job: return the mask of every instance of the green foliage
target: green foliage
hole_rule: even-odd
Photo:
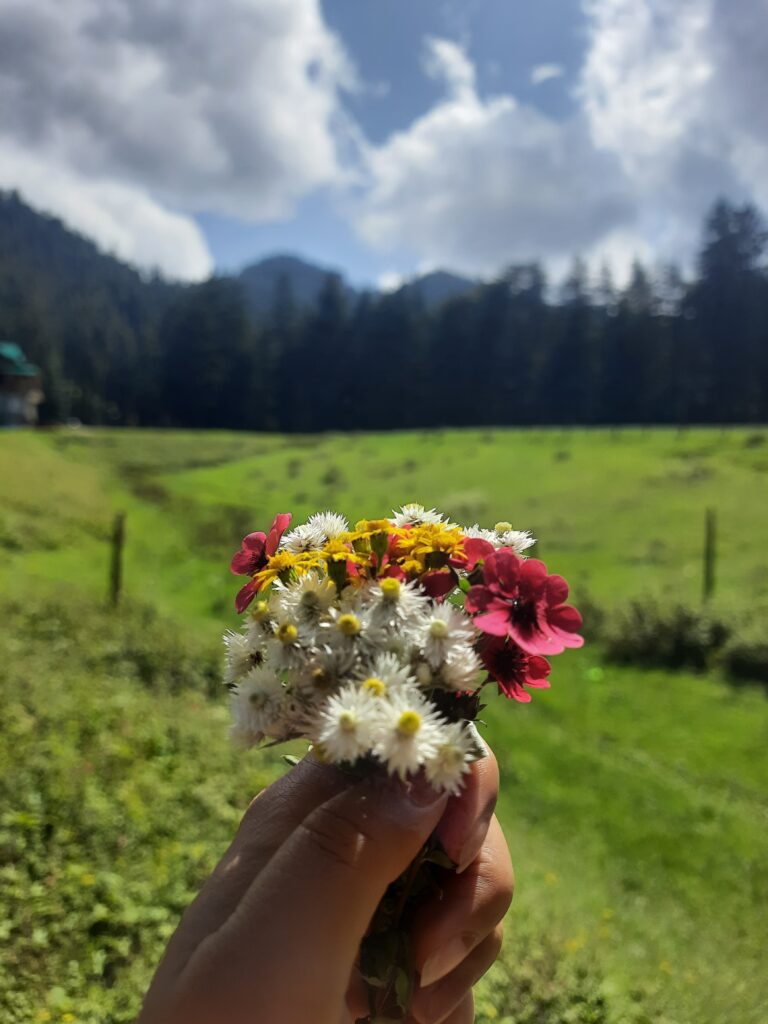
[[[0,1017],[9,1024],[50,1021],[101,1024],[133,1021],[153,968],[180,914],[220,856],[249,798],[271,775],[236,756],[226,741],[226,709],[222,702],[209,703],[202,692],[209,685],[211,664],[196,665],[199,648],[145,609],[123,609],[118,620],[72,594],[51,594],[4,604],[0,618],[0,659],[5,668],[0,686],[3,716],[0,740],[0,918],[4,952],[0,974]]]
[[[224,696],[215,696],[220,633],[235,622],[228,559],[244,531],[266,527],[277,510],[304,515],[327,503],[327,468],[341,471],[333,503],[354,519],[415,499],[488,524],[505,518],[542,536],[542,556],[608,617],[627,594],[648,592],[659,606],[692,605],[700,592],[703,508],[714,506],[731,541],[718,566],[715,610],[738,622],[768,605],[768,525],[759,499],[768,465],[762,431],[510,431],[487,429],[333,437],[86,430],[0,436],[0,522],[12,520],[18,543],[2,550],[0,622],[0,925],[0,1020],[108,1024],[131,1021],[168,933],[196,888],[222,853],[249,798],[282,766],[279,750],[257,758],[230,750]],[[605,664],[596,643],[555,660],[552,687],[524,708],[493,698],[482,714],[503,775],[498,812],[513,851],[518,881],[502,962],[478,989],[480,1024],[588,1024],[762,1024],[767,997],[762,906],[768,901],[765,734],[768,705],[759,689],[722,686],[714,675]],[[116,510],[127,510],[125,605],[116,616],[105,610],[109,525]]]
[[[768,685],[768,631],[763,624],[755,623],[730,638],[722,653],[722,665],[729,678],[738,682],[759,682]]]
[[[722,648],[731,633],[731,627],[707,609],[675,604],[668,606],[651,599],[637,599],[615,612],[603,634],[603,644],[608,660],[620,663],[673,669],[686,668],[702,671],[711,665],[714,657]]]

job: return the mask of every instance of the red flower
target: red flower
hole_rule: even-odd
[[[522,687],[548,688],[550,684],[547,678],[551,669],[549,662],[543,657],[528,654],[508,639],[485,634],[481,639],[477,649],[482,661],[492,680],[498,683],[499,691],[509,698],[522,702],[530,702],[532,696]]]
[[[281,537],[291,522],[292,514],[277,514],[274,519],[268,535],[261,532],[255,532],[248,535],[243,539],[240,550],[236,552],[231,560],[230,567],[234,574],[251,576],[265,567],[269,559],[277,552]],[[252,580],[238,592],[235,602],[236,611],[241,614],[253,598],[257,589]]]
[[[482,632],[499,637],[509,637],[530,655],[555,655],[568,648],[582,647],[584,640],[578,633],[583,621],[578,611],[564,602],[568,594],[568,584],[561,576],[548,574],[544,563],[535,559],[522,559],[509,548],[503,548],[486,558],[483,573],[485,582],[471,588],[466,598],[466,609],[475,616],[474,623]]]
[[[451,591],[454,590],[458,582],[458,578],[453,570],[449,569],[440,569],[427,572],[421,576],[419,581],[422,588],[429,597],[438,601],[443,601]]]
[[[489,541],[479,538],[469,538],[464,540],[463,549],[463,554],[452,557],[449,563],[452,567],[460,569],[470,573],[477,567],[478,563],[483,561],[496,550]]]

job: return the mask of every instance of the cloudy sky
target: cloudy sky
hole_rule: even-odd
[[[191,281],[275,251],[291,251],[342,269],[356,282],[393,283],[405,275],[437,267],[486,276],[515,260],[541,258],[555,274],[578,252],[597,264],[607,259],[621,272],[634,257],[688,259],[697,244],[702,214],[718,193],[768,206],[768,0],[215,0],[0,0],[0,188],[17,187],[31,204],[52,212],[122,258]]]

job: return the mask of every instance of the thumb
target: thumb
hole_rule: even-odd
[[[259,874],[219,936],[228,946],[228,959],[233,953],[240,962],[238,976],[263,976],[265,965],[276,990],[285,992],[292,1005],[286,1005],[283,1021],[304,1020],[325,1021],[319,1003],[338,1012],[362,938],[388,885],[407,868],[433,830],[445,809],[448,795],[435,792],[421,775],[407,784],[390,777],[372,776],[326,801],[308,815]],[[258,963],[244,964],[241,959],[255,954],[253,935],[269,936],[270,965],[265,964],[263,946],[258,955]]]

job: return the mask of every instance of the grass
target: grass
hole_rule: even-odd
[[[323,505],[352,515],[378,514],[407,499],[438,505],[462,521],[509,519],[542,535],[542,556],[603,605],[642,593],[692,602],[699,595],[703,508],[715,507],[720,519],[717,605],[768,609],[768,524],[762,510],[768,461],[766,431],[472,431],[315,438],[121,431],[84,431],[0,436],[0,592],[13,595],[0,608],[3,720],[0,730],[0,918],[12,959],[0,971],[0,1005],[9,1021],[127,1022],[176,915],[222,851],[248,796],[281,768],[277,754],[235,755],[227,743],[223,701],[210,698],[219,632],[234,622],[227,559],[242,533],[264,525],[276,510],[291,509],[299,517]],[[504,776],[500,812],[516,860],[518,891],[508,927],[507,954],[477,994],[481,1024],[612,1024],[762,1024],[768,991],[763,965],[768,871],[767,705],[761,690],[730,688],[714,677],[604,666],[594,649],[557,659],[553,688],[524,709],[493,699],[485,715]],[[117,509],[127,510],[126,608],[118,618],[103,611],[110,519]]]

